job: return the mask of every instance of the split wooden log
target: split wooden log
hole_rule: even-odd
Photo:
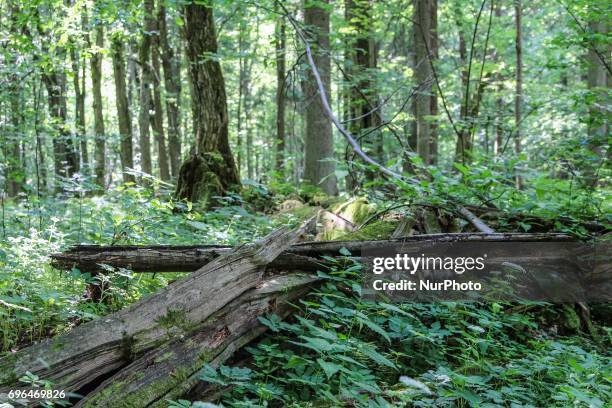
[[[266,327],[258,321],[259,317],[271,311],[283,319],[291,311],[290,303],[305,295],[317,278],[311,275],[289,274],[266,279],[256,288],[250,290],[230,303],[201,323],[192,328],[181,327],[179,321],[172,339],[162,346],[152,350],[107,379],[78,403],[75,407],[129,407],[134,406],[167,407],[167,399],[178,399],[199,382],[198,373],[205,363],[216,367],[223,363],[237,350],[254,339],[265,331]]]
[[[128,268],[135,272],[192,272],[220,256],[232,251],[232,247],[207,245],[197,246],[107,246],[86,245],[74,247],[64,252],[52,255],[52,265],[59,269],[69,270],[75,267],[82,271],[103,271],[102,264],[118,268]],[[484,234],[478,233],[454,233],[450,234],[427,234],[387,240],[365,241],[330,241],[308,242],[293,245],[268,264],[268,269],[310,271],[321,269],[326,263],[320,256],[336,257],[342,248],[346,248],[356,257],[360,257],[362,251],[369,251],[399,243],[428,245],[437,242],[473,241],[492,242],[506,241],[515,242],[552,242],[573,241],[572,237],[566,234],[558,233],[549,234],[505,233]]]
[[[255,287],[262,279],[263,267],[296,242],[313,220],[311,219],[299,228],[292,231],[281,229],[272,233],[258,243],[236,248],[214,259],[191,275],[172,284],[152,295],[120,311],[84,324],[65,334],[21,350],[0,360],[0,392],[5,392],[17,383],[19,377],[28,372],[53,383],[55,388],[75,392],[133,361],[147,352],[165,343],[178,323],[184,326],[197,326],[243,293]]]

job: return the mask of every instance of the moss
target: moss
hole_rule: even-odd
[[[83,406],[88,407],[103,406],[105,401],[109,400],[112,396],[118,394],[122,389],[125,385],[125,381],[114,381],[97,394],[92,398],[86,401],[85,405]]]
[[[359,197],[357,198],[345,203],[337,205],[333,208],[333,212],[356,225],[360,224],[367,220],[367,218],[375,212],[375,206],[368,203],[367,199],[363,197]]]
[[[64,345],[60,337],[56,337],[53,341],[51,345],[51,349],[54,351],[58,351],[62,349],[64,346]]]
[[[296,225],[315,215],[315,213],[321,208],[310,206],[305,205],[305,206],[298,207],[290,209],[281,213],[276,214],[273,218],[280,220],[284,225],[288,222],[295,222]]]
[[[125,389],[131,384],[137,382],[138,377],[131,378],[127,380],[114,382],[99,393],[84,405],[87,407],[104,406],[123,407],[142,407],[143,403],[148,405],[159,400],[159,396],[165,396],[165,399],[171,399],[180,396],[190,388],[196,380],[194,376],[201,368],[206,363],[211,361],[216,355],[213,351],[207,350],[200,353],[193,363],[189,366],[177,368],[158,380],[140,387],[136,391],[132,391],[127,394]],[[173,352],[167,352],[154,361],[163,361],[164,358],[168,359],[175,355]],[[120,396],[120,401],[117,401],[117,396]],[[136,376],[142,374],[137,372]]]
[[[177,334],[175,329],[177,329],[182,333],[180,334],[189,332],[194,325],[195,324],[186,317],[186,311],[183,309],[170,309],[165,315],[157,319],[157,323],[163,328],[165,328],[170,336]]]
[[[157,363],[159,363],[167,360],[175,356],[176,355],[172,352],[166,352],[160,356],[156,358],[155,358],[154,362]]]
[[[562,320],[565,327],[573,332],[577,332],[580,328],[581,324],[581,320],[576,311],[571,305],[563,305],[563,315]]]
[[[357,231],[338,235],[336,239],[341,240],[370,240],[385,239],[389,238],[394,231],[397,225],[397,222],[383,221],[376,221],[369,224]]]

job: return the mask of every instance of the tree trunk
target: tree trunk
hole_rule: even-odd
[[[190,3],[185,6],[185,37],[187,44],[186,48],[192,89],[192,112],[195,141],[194,154],[181,166],[176,193],[177,197],[193,201],[208,200],[213,196],[220,195],[240,184],[239,176],[229,144],[227,103],[224,80],[220,64],[214,57],[217,52],[217,43],[212,9],[205,5]]]
[[[151,102],[150,85],[152,81],[151,62],[151,38],[152,34],[155,29],[155,22],[153,14],[154,5],[152,0],[144,0],[144,27],[139,52],[140,77],[139,120],[141,167],[142,172],[148,174],[152,174],[151,146],[150,135],[150,106]]]
[[[612,78],[608,68],[612,66],[611,49],[609,41],[590,39],[587,60],[588,67],[587,76],[587,85],[590,92],[594,97],[593,101],[588,104],[589,112],[587,129],[588,135],[588,147],[593,156],[593,160],[588,161],[585,171],[585,182],[587,186],[595,187],[599,180],[597,172],[602,160],[607,160],[603,155],[603,148],[607,143],[610,134],[609,129],[609,110],[610,102],[609,89],[612,84]],[[590,35],[596,35],[600,38],[606,38],[609,34],[609,21],[602,14],[597,21],[589,21]],[[604,62],[608,64],[607,68]]]
[[[151,61],[152,59],[153,79],[154,86],[153,89],[153,108],[154,112],[153,117],[152,126],[158,149],[158,162],[160,179],[163,181],[170,181],[170,168],[168,160],[168,154],[166,145],[164,129],[163,110],[161,98],[161,76],[159,26],[157,28],[156,33],[153,37],[152,52]]]
[[[504,114],[502,93],[503,89],[503,80],[501,72],[496,72],[495,77],[497,84],[497,97],[495,103],[496,110],[495,129],[494,155],[496,156],[500,155],[503,148],[503,118]],[[496,20],[501,22],[502,10],[500,2],[496,2],[494,7]],[[496,49],[494,52],[494,63],[499,63],[499,54]]]
[[[162,0],[158,6],[159,39],[161,48],[161,59],[164,75],[164,83],[166,94],[166,107],[168,127],[168,137],[170,166],[171,172],[173,177],[177,177],[179,172],[181,156],[181,136],[179,108],[181,93],[180,68],[180,48],[179,46],[177,54],[170,44],[169,37],[168,27],[166,19],[166,9]]]
[[[277,131],[276,138],[276,169],[282,177],[284,171],[285,137],[285,94],[284,90],[285,86],[286,64],[286,25],[284,17],[277,17],[275,36],[276,62],[277,85],[276,92],[276,105],[277,109],[276,116],[276,127]]]
[[[8,139],[6,143],[5,158],[8,163],[7,169],[5,177],[7,195],[10,197],[15,197],[21,192],[23,184],[25,178],[24,169],[22,161],[21,136],[21,120],[20,99],[19,90],[12,87],[10,97],[10,127],[11,131],[4,137]]]
[[[372,77],[374,71],[377,67],[378,52],[376,42],[373,34],[371,10],[372,0],[345,0],[346,13],[345,17],[351,28],[351,33],[347,42],[347,52],[350,58],[348,66],[348,73],[352,82],[348,96],[350,128],[351,133],[358,137],[367,130],[374,131],[368,138],[362,137],[361,142],[366,153],[380,162],[384,162],[382,132],[372,130],[382,122],[381,114],[377,109],[379,103],[376,82]],[[377,171],[366,171],[367,180],[377,179]]]
[[[437,122],[438,106],[437,89],[432,85],[430,100],[430,114],[432,118],[430,125],[430,164],[436,165],[438,161],[438,126]],[[430,49],[430,55],[432,65],[437,61],[439,56],[438,47],[438,10],[437,0],[431,0],[431,15],[430,38],[431,42]]]
[[[262,282],[263,268],[297,240],[311,225],[311,219],[295,231],[277,230],[256,244],[242,247],[216,259],[189,276],[172,284],[125,309],[79,326],[68,333],[31,346],[0,360],[0,380],[1,388],[12,386],[20,376],[29,371],[43,379],[52,381],[54,385],[67,391],[76,391],[136,359],[166,342],[169,338],[198,327],[234,299]]]
[[[463,24],[463,12],[458,6],[455,12],[456,23],[458,27],[459,53],[459,58],[461,66],[460,74],[462,87],[460,115],[460,119],[458,125],[458,132],[455,153],[455,162],[465,163],[469,158],[472,148],[468,130],[469,129],[468,120],[469,109],[468,102],[469,102],[468,73],[467,49]]]
[[[99,192],[105,191],[106,184],[105,181],[105,163],[106,159],[105,148],[105,131],[103,111],[102,90],[102,50],[104,46],[104,34],[102,24],[98,23],[95,30],[96,34],[96,46],[92,53],[91,60],[92,89],[93,99],[94,123],[95,157],[95,181],[99,188]]]
[[[307,103],[306,112],[305,168],[304,173],[305,181],[319,187],[327,194],[334,195],[338,193],[335,174],[335,164],[332,160],[334,156],[332,125],[324,111],[318,94],[319,92],[314,76],[309,69],[307,79],[305,83],[305,95]],[[325,93],[331,99],[331,71],[329,30],[330,26],[330,17],[327,8],[318,7],[315,2],[306,1],[304,13],[305,24],[310,28],[310,33],[312,40],[313,58],[321,76]],[[319,2],[328,5],[330,0],[324,0]]]
[[[85,64],[81,64],[81,57],[79,52],[73,48],[70,52],[72,62],[73,76],[73,84],[75,95],[75,126],[78,140],[80,141],[81,161],[81,169],[84,174],[87,174],[89,169],[89,159],[86,132],[85,115]],[[83,72],[81,73],[81,67]]]
[[[112,39],[111,50],[116,97],[116,104],[118,121],[120,138],[120,151],[123,181],[126,183],[135,181],[134,176],[128,173],[128,169],[133,169],[134,165],[133,160],[132,127],[126,83],[126,74],[124,58],[125,50],[124,42],[121,33],[116,33]]]
[[[57,193],[63,190],[62,184],[67,179],[73,176],[78,170],[78,159],[71,136],[67,130],[66,121],[67,110],[65,92],[65,87],[66,75],[62,72],[49,71],[44,73],[42,77],[47,90],[49,111],[56,133],[53,138],[54,164],[54,169],[56,177],[55,189]]]
[[[414,33],[416,68],[415,76],[417,85],[421,86],[420,91],[416,99],[415,107],[417,143],[417,153],[421,158],[425,164],[429,164],[430,159],[431,130],[428,116],[431,115],[432,72],[429,59],[430,57],[429,51],[431,47],[432,5],[430,1],[426,0],[414,0],[414,12],[415,16]],[[425,85],[428,81],[429,85]]]
[[[3,148],[8,166],[5,175],[6,190],[9,197],[15,197],[21,192],[25,178],[23,162],[22,163],[21,134],[21,118],[22,116],[20,98],[20,87],[18,86],[17,75],[13,73],[11,80],[11,86],[7,87],[9,92],[10,104],[10,131],[5,136],[6,144]],[[10,9],[10,30],[15,33],[18,32],[18,14],[19,10],[13,5]],[[15,62],[15,57],[11,59],[9,65]],[[16,50],[9,50],[16,55]]]
[[[514,4],[515,8],[515,20],[516,38],[515,42],[516,52],[516,79],[515,102],[515,133],[514,137],[515,151],[517,158],[521,153],[521,133],[520,131],[522,116],[521,110],[522,106],[523,68],[522,57],[522,0],[515,0]],[[518,173],[515,177],[516,187],[518,190],[522,190],[522,177]]]

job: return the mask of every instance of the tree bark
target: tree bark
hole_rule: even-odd
[[[96,36],[96,41],[95,48],[92,52],[91,60],[92,90],[93,100],[94,122],[95,158],[95,180],[100,192],[105,191],[106,184],[105,181],[105,163],[106,159],[105,148],[105,129],[103,111],[102,88],[102,50],[104,46],[104,33],[102,24],[98,23],[95,30]]]
[[[380,113],[377,109],[379,101],[375,80],[372,73],[377,67],[378,52],[376,42],[373,34],[371,8],[372,8],[372,0],[345,0],[346,13],[345,17],[351,29],[347,43],[347,52],[349,56],[348,73],[352,82],[348,93],[349,117],[350,122],[349,129],[352,134],[358,137],[364,132],[375,128],[382,122]],[[384,161],[382,132],[374,131],[372,135],[361,142],[365,147],[365,152],[380,162]],[[366,175],[369,180],[377,179],[376,171],[367,171]]]
[[[85,114],[85,64],[81,64],[81,59],[80,52],[73,48],[70,52],[72,62],[73,78],[73,84],[75,95],[75,125],[77,137],[80,142],[81,160],[81,171],[86,174],[89,169],[89,158],[86,133]],[[83,72],[81,73],[81,67]]]
[[[133,158],[132,131],[131,117],[127,93],[126,80],[126,73],[124,57],[125,51],[124,42],[120,32],[112,36],[111,45],[111,53],[113,64],[113,72],[115,85],[116,101],[116,105],[120,138],[120,144],[121,170],[124,183],[135,181],[134,176],[127,171],[134,168]]]
[[[151,55],[153,74],[153,81],[154,85],[153,90],[153,114],[152,127],[158,148],[158,162],[160,178],[163,181],[170,181],[170,167],[168,159],[168,155],[165,138],[163,112],[163,108],[161,98],[161,85],[160,45],[159,30],[159,20],[157,20],[156,27],[156,33],[153,37],[152,46],[152,57]]]
[[[430,99],[430,113],[431,117],[430,130],[430,164],[436,165],[438,161],[438,125],[437,121],[438,109],[438,104],[437,91],[432,84]],[[431,12],[430,41],[431,39],[430,53],[431,63],[435,64],[439,57],[438,46],[438,9],[437,0],[431,0]]]
[[[56,133],[53,138],[54,163],[54,167],[56,178],[55,187],[56,193],[63,190],[63,181],[71,177],[78,171],[79,167],[78,159],[71,136],[67,130],[66,122],[67,108],[66,103],[65,88],[66,76],[64,72],[48,71],[43,73],[42,78],[47,90],[49,113],[52,119]]]
[[[468,130],[469,126],[468,121],[469,108],[468,103],[469,102],[468,73],[467,49],[463,24],[463,12],[458,6],[455,11],[456,22],[458,27],[459,53],[459,58],[461,65],[461,69],[460,73],[462,89],[460,115],[460,119],[458,127],[459,134],[457,136],[457,142],[455,152],[455,162],[465,163],[469,160],[472,148]]]
[[[292,274],[283,276],[275,276],[260,283],[257,288],[247,291],[199,324],[192,327],[178,324],[169,328],[170,341],[145,354],[106,380],[79,402],[75,407],[116,406],[132,406],[167,407],[167,399],[177,399],[199,383],[199,372],[204,364],[219,366],[236,351],[266,331],[266,326],[260,323],[258,318],[268,313],[273,313],[282,318],[286,317],[291,310],[291,304],[307,293],[317,278],[313,276]]]
[[[522,44],[522,0],[514,0],[515,12],[515,21],[516,37],[515,41],[516,55],[516,78],[515,101],[515,131],[514,138],[515,152],[518,157],[521,153],[521,134],[520,129],[522,117],[521,107],[522,109],[523,77]],[[521,190],[522,188],[522,177],[518,173],[515,177],[516,189]]]
[[[497,84],[497,95],[495,103],[496,111],[496,119],[494,120],[495,128],[495,140],[493,152],[495,156],[500,155],[503,147],[503,120],[504,114],[502,93],[503,89],[503,80],[501,72],[496,72],[495,77]],[[502,8],[500,2],[495,2],[494,11],[497,21],[501,21],[502,13]],[[495,63],[499,63],[499,54],[497,50],[494,50],[493,58]]]
[[[173,283],[160,291],[120,311],[77,327],[68,333],[31,346],[0,360],[0,392],[16,383],[21,375],[29,371],[43,379],[52,381],[54,385],[67,391],[76,391],[136,359],[162,344],[181,327],[197,327],[234,299],[246,291],[254,288],[262,281],[263,267],[296,242],[311,225],[311,219],[297,229],[290,231],[282,229],[275,231],[256,244],[242,247],[217,258],[186,278]]]
[[[431,47],[432,5],[430,1],[426,0],[414,0],[414,15],[415,13],[414,35],[416,70],[415,76],[417,84],[421,86],[421,90],[417,96],[415,104],[416,127],[417,141],[416,145],[418,154],[425,164],[429,164],[430,159],[431,130],[428,116],[431,115],[432,72],[429,60],[430,56],[429,51]],[[422,85],[430,82],[427,86]]]
[[[585,169],[585,185],[595,187],[599,181],[597,171],[601,161],[607,159],[603,155],[603,149],[610,134],[609,129],[609,110],[610,102],[609,89],[612,84],[612,77],[604,62],[608,63],[608,67],[612,66],[612,50],[608,42],[604,40],[598,40],[590,39],[587,59],[587,87],[594,96],[594,101],[588,104],[589,112],[587,129],[588,135],[588,147],[592,154],[594,160],[590,160]],[[609,34],[609,21],[603,14],[593,17],[589,23],[589,31],[600,38],[606,38]]]
[[[168,137],[170,166],[171,172],[173,177],[177,177],[179,172],[181,156],[181,136],[179,108],[181,95],[180,66],[180,47],[175,51],[170,44],[168,26],[166,19],[166,9],[163,1],[159,2],[158,9],[159,38],[161,49],[161,59],[164,75],[164,83],[166,94],[166,107],[168,127]]]
[[[186,50],[189,65],[190,79],[192,87],[192,111],[195,145],[194,154],[181,166],[176,193],[177,197],[193,201],[203,200],[208,201],[211,197],[221,195],[240,184],[239,176],[229,143],[227,101],[224,80],[220,64],[216,59],[217,43],[212,8],[205,5],[190,3],[185,6],[185,38],[187,43]]]
[[[286,66],[286,24],[283,16],[277,18],[275,34],[276,64],[276,77],[277,81],[276,96],[276,105],[277,109],[276,116],[276,128],[277,132],[276,137],[276,169],[282,177],[284,171],[285,137],[285,94],[284,90],[285,86]]]
[[[20,90],[17,80],[17,75],[13,74],[11,80],[12,85],[8,87],[10,102],[10,130],[5,137],[6,143],[3,149],[8,166],[5,174],[6,190],[9,197],[15,197],[21,192],[23,185],[23,180],[25,179],[24,168],[22,161],[21,136],[21,115]],[[15,33],[18,32],[18,16],[19,10],[14,4],[9,7],[10,15],[10,30]],[[10,51],[16,56],[18,51],[12,48]],[[15,63],[15,56],[8,61]]]
[[[139,120],[140,148],[141,161],[140,161],[142,173],[152,174],[151,146],[150,135],[150,106],[151,102],[150,85],[152,81],[151,62],[151,38],[152,34],[155,29],[155,21],[153,17],[153,11],[154,7],[153,0],[144,0],[144,27],[139,52],[140,77]]]
[[[305,181],[319,187],[327,194],[336,195],[338,191],[335,174],[335,165],[332,160],[334,156],[332,125],[323,108],[318,93],[318,89],[313,73],[309,70],[307,79],[305,83],[305,95],[307,103],[306,110],[306,136],[304,177]],[[330,26],[329,0],[317,1],[306,1],[304,13],[305,24],[310,28],[310,35],[312,40],[313,58],[321,76],[324,88],[328,98],[331,98],[331,71],[329,30]]]

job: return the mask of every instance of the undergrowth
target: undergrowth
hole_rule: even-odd
[[[571,406],[604,407],[612,402],[612,359],[583,337],[555,337],[539,326],[535,314],[515,313],[509,304],[448,303],[394,304],[370,301],[361,297],[360,264],[344,269],[335,268],[319,275],[325,279],[321,288],[295,305],[297,314],[291,321],[282,321],[274,315],[259,319],[269,330],[269,334],[249,349],[251,363],[242,367],[222,366],[217,368],[207,365],[201,371],[201,380],[229,389],[220,400],[223,406],[240,407],[263,406],[327,407],[338,406],[389,407],[393,406],[436,407],[567,407]],[[177,406],[190,406],[189,401],[176,401]]]

